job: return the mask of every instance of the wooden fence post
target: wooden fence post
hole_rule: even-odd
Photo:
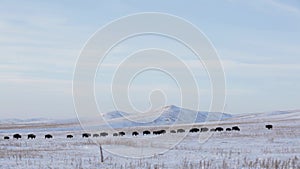
[[[101,143],[100,146],[100,153],[101,163],[105,162],[104,161],[102,147]]]

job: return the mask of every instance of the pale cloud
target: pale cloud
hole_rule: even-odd
[[[223,64],[224,66],[225,71],[229,76],[233,76],[238,75],[242,77],[248,77],[252,79],[255,78],[260,79],[258,78],[274,77],[291,78],[293,77],[300,72],[300,69],[299,64],[282,64],[252,63],[246,63],[234,61],[228,61]]]
[[[1,75],[0,82],[1,86],[8,88],[11,90],[16,89],[20,90],[21,89],[26,90],[31,89],[29,90],[33,89],[37,91],[43,92],[47,91],[48,92],[56,92],[65,93],[63,94],[71,95],[72,91],[72,82],[71,80],[59,79],[43,78],[39,77],[32,77],[28,76],[20,75],[20,73],[14,73],[10,72],[8,73],[2,73]]]
[[[263,5],[267,5],[269,7],[273,8],[273,12],[275,8],[275,10],[279,10],[285,12],[297,15],[298,16],[300,16],[300,9],[299,5],[298,7],[293,5],[287,1],[271,0],[264,0],[246,1],[228,0],[230,2],[234,4],[242,3],[243,4],[250,5],[258,9],[262,9],[266,10],[265,6]],[[299,3],[296,0],[295,4]],[[260,8],[263,7],[265,8]]]
[[[286,3],[283,2],[285,1],[270,0],[266,0],[264,1],[271,5],[281,10],[286,11],[290,13],[296,14],[296,15],[300,16],[300,10],[299,6],[298,9],[296,6],[292,6]]]

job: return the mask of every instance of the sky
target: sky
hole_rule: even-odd
[[[282,110],[300,109],[300,75],[300,2],[296,0],[265,0],[243,1],[232,0],[216,1],[158,1],[98,1],[94,0],[86,1],[73,1],[69,0],[45,1],[30,0],[26,1],[16,0],[0,0],[0,119],[13,118],[75,118],[76,114],[73,102],[72,89],[73,74],[78,56],[86,43],[95,32],[108,23],[119,18],[141,12],[159,12],[174,15],[184,19],[193,24],[203,32],[215,47],[222,63],[226,77],[226,94],[225,111],[233,114]],[[96,76],[95,91],[96,99],[103,113],[115,110],[110,90],[113,75],[117,65],[127,56],[138,50],[149,48],[159,48],[171,51],[188,64],[195,76],[200,90],[200,110],[209,111],[211,96],[209,78],[203,66],[199,65],[192,53],[183,46],[165,37],[147,35],[130,39],[116,47],[106,57]],[[180,101],[180,94],[176,85],[172,79],[161,72],[149,71],[133,79],[130,98],[138,110],[145,111],[149,105],[149,92],[158,89],[164,90],[167,97],[163,103],[179,105]]]

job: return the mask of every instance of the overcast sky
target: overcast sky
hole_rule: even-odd
[[[288,0],[284,1],[272,0],[238,1],[234,0],[214,1],[162,1],[157,0],[145,2],[139,1],[73,1],[69,0],[51,1],[44,1],[30,0],[26,1],[6,0],[0,0],[0,73],[0,118],[31,118],[35,117],[56,118],[75,118],[76,114],[74,110],[72,95],[72,80],[76,62],[81,50],[88,39],[100,28],[111,21],[124,16],[140,12],[160,12],[167,13],[181,17],[197,26],[210,40],[215,47],[223,64],[226,77],[226,87],[227,91],[225,112],[234,113],[243,113],[293,109],[299,109],[300,89],[300,2],[296,0]],[[145,36],[129,40],[117,47],[107,56],[106,65],[115,65],[127,55],[139,49],[148,48],[160,48],[177,53],[184,61],[188,62],[195,73],[201,94],[201,110],[208,110],[210,101],[209,90],[210,90],[209,81],[204,69],[193,61],[193,56],[181,46],[164,37]],[[153,87],[165,89],[169,95],[166,104],[179,104],[178,94],[172,80],[158,72],[148,72],[136,79],[135,94],[132,98],[133,102],[143,111],[149,106],[148,95]],[[110,94],[105,88],[111,84],[110,80],[115,66],[103,66],[96,79],[96,96],[102,111],[110,111],[114,110]]]

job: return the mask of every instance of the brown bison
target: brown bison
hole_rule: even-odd
[[[83,133],[82,136],[82,138],[87,138],[91,136],[91,134],[89,133]]]
[[[193,128],[188,131],[192,133],[193,133],[201,131],[197,128]]]
[[[67,138],[73,138],[73,135],[70,135],[70,134],[65,137]]]
[[[36,135],[32,134],[28,134],[28,137],[26,138],[31,139],[35,139],[36,137]]]
[[[93,137],[99,137],[99,134],[93,134]]]
[[[147,130],[145,131],[143,131],[143,135],[147,135],[151,134],[151,132]]]
[[[138,136],[140,134],[136,131],[135,130],[132,134],[132,136]]]
[[[226,131],[231,131],[231,128],[226,128]]]
[[[52,135],[48,134],[46,134],[45,137],[45,139],[52,139],[54,137]]]
[[[202,132],[207,132],[209,129],[205,127],[204,127],[199,130]]]
[[[176,133],[176,131],[175,130],[171,130],[170,133]]]
[[[164,130],[160,130],[156,131],[153,131],[153,134],[156,135],[161,135],[166,133],[166,131]]]
[[[186,131],[183,129],[179,129],[178,128],[177,133],[184,133]]]
[[[217,127],[216,126],[215,131],[219,131],[217,132],[222,131],[225,130],[221,127]]]
[[[232,131],[240,131],[240,128],[237,126],[233,126],[232,129]]]
[[[4,139],[9,139],[9,136],[4,136]]]
[[[19,138],[23,137],[19,134],[15,134],[14,133],[13,138],[17,139],[21,139]]]
[[[264,126],[266,127],[266,128],[270,130],[271,129],[273,128],[273,125],[269,124]]]
[[[121,136],[124,136],[125,134],[126,133],[122,131],[118,133],[120,137]]]
[[[102,137],[105,137],[109,135],[107,134],[109,133],[104,132],[100,133],[101,138]]]

